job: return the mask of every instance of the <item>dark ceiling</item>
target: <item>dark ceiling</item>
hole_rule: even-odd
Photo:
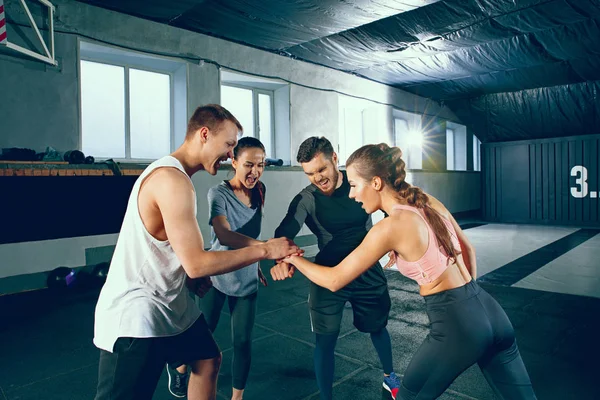
[[[295,0],[79,0],[87,3],[182,28],[222,38],[309,62],[351,73],[445,103],[449,106],[486,141],[492,141],[598,133],[589,129],[600,122],[598,102],[600,73],[600,0]],[[559,114],[568,114],[558,123],[555,101],[564,101]],[[538,116],[543,120],[541,125],[535,121]]]

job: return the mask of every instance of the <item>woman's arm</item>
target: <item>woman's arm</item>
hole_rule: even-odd
[[[311,281],[334,292],[343,288],[375,264],[388,252],[394,249],[394,242],[398,244],[401,233],[397,228],[394,232],[394,222],[393,218],[386,218],[375,225],[368,233],[362,243],[339,264],[334,267],[326,267],[315,264],[299,256],[289,256],[285,260],[297,268]]]
[[[226,200],[226,192],[229,193],[229,189],[227,189],[222,185],[218,185],[213,187],[209,190],[207,198],[210,212],[209,223],[212,227],[221,245],[227,246],[233,249],[238,249],[263,243],[263,242],[239,233],[233,231],[228,220],[227,216],[231,211]]]
[[[239,233],[231,230],[231,227],[225,215],[218,215],[212,219],[211,223],[215,233],[221,245],[227,246],[233,249],[238,249],[255,245],[263,244],[264,242]]]

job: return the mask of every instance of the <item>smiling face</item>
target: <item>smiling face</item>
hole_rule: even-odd
[[[322,153],[318,153],[311,161],[303,163],[301,165],[305,173],[311,182],[313,184],[326,195],[331,195],[336,189],[339,177],[339,172],[337,166],[337,156],[334,152],[330,160]]]
[[[265,152],[261,148],[255,147],[249,147],[243,149],[232,162],[232,165],[235,170],[235,177],[242,185],[248,189],[252,189],[257,183],[264,172],[265,164]]]
[[[379,177],[375,177],[369,182],[359,175],[354,165],[350,165],[347,169],[347,175],[350,187],[349,197],[362,204],[362,208],[369,214],[373,213],[381,208],[381,190],[381,180]]]
[[[206,171],[212,175],[216,175],[221,163],[233,157],[233,150],[237,143],[238,139],[238,128],[233,122],[226,120],[218,126],[215,131],[209,130],[206,135],[206,141],[204,145],[205,155],[206,153],[208,162],[204,165]]]

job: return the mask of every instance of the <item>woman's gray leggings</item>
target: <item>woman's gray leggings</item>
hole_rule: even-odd
[[[211,332],[214,332],[218,323],[222,308],[227,299],[230,313],[233,348],[232,375],[232,384],[233,388],[241,390],[245,388],[250,369],[251,361],[252,332],[255,319],[256,309],[257,291],[251,294],[243,297],[228,296],[212,287],[202,300],[202,309]]]
[[[530,379],[518,349],[512,325],[503,309],[489,294],[479,287],[474,280],[464,286],[424,297],[431,330],[413,357],[405,373],[397,398],[401,400],[424,399],[437,399],[461,373],[476,362],[498,398],[514,400],[527,399],[536,399]]]

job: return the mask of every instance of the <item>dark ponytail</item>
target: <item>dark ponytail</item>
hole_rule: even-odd
[[[366,145],[353,152],[346,162],[347,169],[351,164],[360,176],[367,181],[371,181],[376,175],[397,192],[399,197],[405,200],[409,205],[423,210],[428,222],[433,230],[439,243],[444,249],[447,255],[455,261],[459,253],[454,247],[448,229],[439,213],[430,206],[428,196],[419,187],[413,186],[406,182],[406,168],[401,149],[397,147],[391,147],[384,143],[376,145]]]

